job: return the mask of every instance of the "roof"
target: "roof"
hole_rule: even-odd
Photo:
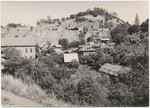
[[[3,63],[7,61],[7,60],[1,57],[1,63]]]
[[[1,38],[1,44],[2,48],[4,46],[11,46],[14,47],[12,46],[16,47],[19,46],[17,47],[22,46],[35,46],[36,44],[36,43],[33,37],[3,37],[5,38]]]
[[[62,48],[62,45],[55,45],[52,47],[61,48]]]
[[[100,40],[102,40],[107,41],[111,39],[109,38],[100,38]]]
[[[94,52],[95,50],[95,49],[88,45],[83,46],[81,49],[77,50],[80,52]]]
[[[118,76],[118,74],[123,73],[129,72],[130,68],[125,67],[118,65],[114,65],[107,63],[103,65],[102,65],[100,69],[99,70],[106,73],[106,74],[115,75],[113,76]]]
[[[56,53],[60,54],[63,53],[62,50],[58,49],[55,49]]]
[[[73,60],[77,60],[77,62],[79,62],[78,55],[77,53],[73,53],[69,54],[64,54],[64,62],[71,62]]]

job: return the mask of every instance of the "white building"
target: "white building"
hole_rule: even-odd
[[[15,48],[20,51],[21,51],[21,56],[27,58],[35,58],[36,54],[35,47],[36,47],[36,43],[34,39],[32,38],[34,37],[4,37],[6,38],[1,38],[1,49],[4,50],[6,48],[11,47]]]
[[[78,55],[77,53],[72,53],[68,54],[64,54],[64,62],[66,63],[67,62],[71,62],[73,60],[77,60],[75,61],[79,62]]]

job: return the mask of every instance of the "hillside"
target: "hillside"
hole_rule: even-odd
[[[43,106],[43,105],[36,103],[30,100],[16,95],[10,92],[3,90],[1,91],[2,95],[2,105],[6,107],[6,106],[10,106],[8,107],[13,106],[39,106],[37,107],[42,106]]]
[[[56,96],[53,94],[46,94],[46,91],[42,90],[38,85],[34,84],[30,85],[24,82],[23,81],[13,77],[10,75],[3,75],[1,76],[2,86],[1,85],[2,93],[2,98],[1,96],[2,101],[2,105],[5,106],[68,106],[71,104],[68,104],[61,100],[57,100]]]
[[[16,37],[14,36],[23,37],[27,37],[25,36],[29,37],[27,36],[32,37],[34,37],[36,41],[38,44],[45,43],[48,41],[50,41],[52,45],[57,44],[58,44],[58,40],[62,38],[67,38],[69,42],[73,41],[74,40],[79,40],[78,38],[79,32],[77,31],[68,31],[64,30],[60,31],[54,30],[49,30],[44,27],[48,27],[47,28],[50,26],[43,26],[41,27],[34,27],[33,31],[31,31],[29,27],[24,27],[14,28],[10,28],[9,32],[8,30],[7,32],[6,28],[2,29],[1,36],[2,34],[2,38],[5,37]],[[16,30],[19,29],[19,31]]]
[[[58,44],[58,40],[62,38],[66,38],[70,42],[79,40],[79,31],[74,31],[68,30],[65,28],[73,27],[82,28],[86,28],[88,29],[87,33],[85,37],[86,38],[90,37],[93,33],[93,27],[96,28],[100,28],[102,27],[112,29],[118,24],[123,23],[123,21],[121,20],[115,15],[108,12],[104,9],[100,8],[95,8],[92,10],[88,10],[84,12],[80,12],[74,15],[70,15],[70,18],[65,18],[65,20],[61,21],[58,18],[57,22],[56,19],[52,20],[51,18],[49,23],[49,19],[44,19],[44,21],[40,20],[38,25],[32,28],[34,29],[32,31],[30,26],[26,27],[22,27],[12,28],[13,27],[7,28],[2,28],[1,32],[1,36],[4,37],[25,37],[27,36],[34,37],[36,41],[38,44],[45,43],[48,41],[50,41],[52,45]],[[62,27],[62,30],[51,30],[52,27]]]

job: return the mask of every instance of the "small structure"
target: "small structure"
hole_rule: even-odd
[[[77,60],[75,61],[79,62],[78,55],[77,53],[71,53],[69,54],[64,54],[64,61],[65,63],[70,62],[73,60]]]
[[[36,47],[36,43],[34,39],[32,38],[34,37],[4,37],[6,38],[1,38],[1,49],[4,50],[5,48],[12,47],[17,49],[17,50],[21,51],[21,56],[27,58],[35,58],[36,54],[36,50],[35,52]]]
[[[79,31],[82,31],[84,29],[82,28],[78,28]]]
[[[54,45],[53,48],[57,49],[61,49],[62,51],[62,45]]]
[[[86,45],[84,46],[77,51],[77,52],[79,55],[79,57],[84,56],[91,54],[94,54],[96,50],[88,45]]]
[[[118,76],[119,74],[126,73],[127,73],[132,69],[118,65],[114,65],[107,63],[103,65],[102,65],[100,69],[99,70],[100,72],[113,76]]]
[[[72,31],[76,30],[80,30],[76,27],[71,26],[71,27],[68,28],[68,30],[72,30]]]
[[[88,45],[92,47],[93,45],[94,47],[94,42],[89,42],[85,44]]]
[[[93,30],[94,31],[98,31],[98,27],[93,27],[92,31]]]
[[[110,38],[106,38],[108,37],[104,38],[100,38],[100,42],[103,43],[105,43],[110,42]]]
[[[63,53],[62,50],[62,45],[54,45],[53,47],[56,52],[57,53],[59,53],[57,54]]]
[[[56,29],[60,31],[64,28],[60,26]]]
[[[58,55],[59,54],[63,53],[63,51],[59,49],[55,49],[55,51]]]

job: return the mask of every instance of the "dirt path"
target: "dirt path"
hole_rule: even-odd
[[[1,92],[2,101],[1,99],[2,103],[1,102],[2,106],[43,106],[43,105],[36,103],[30,100],[16,95],[7,91],[3,90]]]

